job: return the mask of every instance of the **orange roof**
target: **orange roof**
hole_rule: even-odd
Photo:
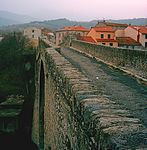
[[[117,27],[127,27],[129,25],[127,24],[116,23],[112,22],[101,21],[97,23],[95,27],[104,26]]]
[[[96,39],[97,42],[118,42],[116,40],[112,39]]]
[[[77,39],[80,40],[87,42],[96,43],[92,37],[88,36],[81,36]]]
[[[106,22],[107,27],[108,26],[115,27],[127,27],[129,25],[127,24],[116,23],[110,22]]]
[[[121,45],[129,45],[127,46],[132,45],[133,45],[136,46],[134,45],[139,46],[140,44],[140,43],[129,37],[117,37],[116,39],[120,46]]]
[[[93,27],[93,29],[97,32],[115,32],[115,30],[111,27]]]
[[[67,26],[65,27],[64,27],[61,29],[57,31],[87,31],[88,33],[89,30],[82,26]]]
[[[147,26],[129,26],[132,28],[138,31],[143,34],[147,34]]]

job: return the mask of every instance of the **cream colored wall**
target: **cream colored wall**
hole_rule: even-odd
[[[62,43],[63,38],[63,34],[62,33],[66,34],[63,32],[56,32],[56,45],[60,45],[58,44]]]
[[[118,47],[118,43],[117,42],[113,42],[113,47]]]
[[[125,31],[123,30],[116,30],[115,33],[115,37],[124,37],[125,35]]]
[[[130,37],[137,41],[137,39],[138,31],[130,27],[127,27],[125,30],[125,35],[126,37]],[[145,42],[147,42],[147,39],[145,39],[145,35],[144,35],[140,33],[140,36],[139,41],[144,48],[145,46]]]
[[[31,39],[37,39],[37,41],[40,36],[41,38],[41,29],[39,29],[34,27],[31,27],[24,29],[24,36],[26,36]],[[34,34],[34,38],[32,37]],[[31,31],[34,30],[34,32]]]
[[[64,37],[68,35],[72,35],[77,34],[75,35],[80,34],[80,36],[86,36],[87,34],[87,32],[83,31],[58,31],[60,32],[56,32],[56,45],[58,45],[63,42]]]
[[[145,46],[145,42],[147,42],[147,39],[145,39],[145,34],[140,34],[140,40],[139,41],[144,48]]]
[[[125,37],[130,37],[135,40],[137,41],[137,39],[138,31],[130,27],[127,27],[125,30]]]

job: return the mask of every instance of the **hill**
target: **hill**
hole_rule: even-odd
[[[98,21],[98,20],[94,20],[88,22],[84,21],[86,22],[80,21],[72,21],[65,18],[61,19],[51,20],[39,22],[39,21],[32,22],[26,25],[30,26],[34,26],[43,27],[50,28],[55,30],[61,28],[65,26],[80,25],[81,25],[87,28],[91,28],[91,27],[96,25]],[[132,19],[116,20],[107,20],[105,21],[119,23],[124,23],[134,25],[147,25],[147,18],[134,18],[136,19]],[[103,21],[101,20],[99,20],[99,21]]]
[[[128,19],[116,20],[108,20],[108,21],[117,23],[121,23],[135,25],[147,25],[147,18],[136,18],[132,19]]]
[[[5,11],[0,11],[0,26],[5,26],[9,25],[18,24],[27,23],[34,20],[34,18],[28,16],[22,15],[17,14]]]
[[[84,21],[86,22],[78,21],[72,21],[64,18],[62,19],[51,20],[41,21],[36,21],[28,23],[18,25],[14,25],[2,27],[0,27],[0,30],[7,31],[20,31],[27,27],[32,26],[38,27],[42,27],[50,29],[54,31],[65,26],[80,25],[84,26],[85,27],[90,29],[91,27],[96,25],[98,21],[98,20],[94,20],[88,22]],[[132,19],[116,20],[107,20],[105,21],[119,23],[124,23],[134,25],[147,25],[147,18],[135,18],[137,19]],[[101,20],[99,20],[99,21],[103,21]]]

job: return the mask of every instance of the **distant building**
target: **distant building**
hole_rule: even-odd
[[[61,29],[56,31],[56,45],[60,45],[63,41],[65,38],[66,37],[70,36],[68,37],[72,38],[70,40],[73,38],[75,38],[79,36],[86,36],[89,31],[89,30],[84,27],[80,26],[68,26],[66,27],[65,27]]]
[[[94,26],[97,27],[111,27],[116,30],[122,30],[128,27],[128,24],[123,24],[111,22],[106,22],[105,20],[103,21],[99,21],[101,22],[97,21],[99,22]]]
[[[106,27],[101,26],[99,27],[92,27],[88,34],[87,35],[87,36],[92,38],[95,42],[95,43],[99,45],[103,45],[117,47],[118,45],[117,40],[116,42],[115,31],[112,27],[104,26]]]
[[[38,41],[38,39],[41,35],[41,29],[39,29],[35,27],[29,27],[25,29],[24,30],[24,36],[26,36],[31,39],[37,39]]]
[[[41,33],[42,35],[41,30],[41,29],[34,27],[29,27],[25,29],[24,30],[24,36],[25,36],[31,40],[33,46],[35,47],[39,46],[38,45],[39,40],[38,42],[39,38],[40,36],[41,38]]]
[[[54,34],[51,30],[44,28],[40,31],[42,31],[42,37],[40,38],[48,40],[53,43],[55,43],[55,35]]]
[[[143,47],[147,48],[147,26],[129,26],[128,24],[110,23],[112,22],[101,21],[103,22],[98,22],[94,28],[93,26],[87,35],[88,36],[84,36],[77,38],[80,40],[87,42],[94,43],[100,45],[112,46],[117,47],[122,47],[132,49],[143,49]]]
[[[132,49],[140,49],[141,48],[141,44],[133,39],[129,37],[116,37],[117,43],[118,41],[118,46],[120,47]]]
[[[130,37],[141,44],[144,48],[147,48],[147,26],[128,26],[125,30],[125,35],[126,37]]]

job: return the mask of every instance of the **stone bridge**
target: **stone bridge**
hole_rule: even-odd
[[[54,47],[49,48],[39,49],[36,55],[36,74],[35,78],[36,82],[36,90],[34,108],[32,130],[32,139],[38,146],[40,150],[114,150],[140,150],[147,149],[147,125],[144,120],[146,118],[139,115],[141,114],[135,115],[132,112],[134,108],[136,112],[140,112],[146,116],[147,116],[147,97],[141,95],[142,99],[137,100],[145,107],[139,107],[132,103],[133,107],[128,107],[115,100],[101,91],[102,89],[96,85],[103,81],[93,81],[93,78],[89,77],[79,69],[79,67],[74,66],[66,56],[62,52],[62,48],[60,53],[57,52]],[[139,77],[138,81],[145,83],[146,82],[147,58],[147,51],[135,51],[111,48],[103,46],[98,47],[98,46],[77,41],[73,41],[72,46],[81,53],[84,57],[88,57],[87,59],[91,59],[90,57],[95,57],[99,62],[99,59],[116,68],[119,68],[124,71],[128,71],[132,75]],[[142,88],[147,91],[146,85],[142,85]],[[94,66],[96,62],[92,62]],[[100,75],[97,79],[102,77]],[[147,93],[143,94],[147,96]],[[127,100],[129,101],[129,96]]]

